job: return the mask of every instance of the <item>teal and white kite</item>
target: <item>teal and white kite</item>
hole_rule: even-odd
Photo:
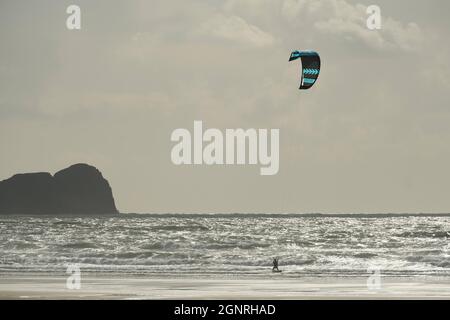
[[[301,81],[299,89],[303,90],[304,89],[308,89],[312,87],[317,81],[320,72],[320,68],[321,62],[320,57],[318,53],[313,51],[293,51],[290,56],[289,62],[300,58],[302,64]]]

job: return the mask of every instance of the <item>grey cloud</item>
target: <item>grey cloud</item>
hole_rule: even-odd
[[[378,31],[369,30],[366,26],[367,15],[366,10],[368,6],[357,3],[353,4],[344,0],[326,0],[322,1],[304,0],[285,0],[283,3],[283,14],[289,21],[295,25],[299,25],[307,23],[313,24],[319,32],[339,37],[344,38],[350,41],[360,42],[373,49],[386,50],[396,49],[409,50],[419,50],[423,39],[422,29],[415,23],[411,22],[403,23],[389,16],[382,10],[382,28]]]
[[[262,30],[256,26],[248,23],[247,21],[240,17],[235,15],[227,16],[223,14],[216,14],[199,26],[198,33],[201,35],[210,35],[216,37],[222,38],[226,40],[235,41],[245,44],[250,44],[259,47],[274,45],[274,37],[270,34]]]
[[[384,29],[372,32],[365,29],[365,1],[271,1],[267,0],[194,2],[188,1],[80,1],[83,19],[80,33],[65,30],[65,3],[12,1],[2,2],[0,14],[2,49],[0,53],[0,146],[3,152],[0,161],[0,178],[22,171],[53,171],[74,162],[90,162],[100,168],[110,180],[120,209],[128,211],[203,211],[334,211],[436,211],[448,209],[449,173],[447,169],[450,153],[446,143],[450,138],[449,60],[448,21],[437,16],[441,7],[416,1],[381,1]],[[170,132],[179,127],[191,128],[193,120],[203,120],[206,127],[229,128],[280,128],[281,150],[280,174],[270,178],[261,178],[256,167],[174,167],[170,161]],[[287,62],[291,49],[316,49],[322,55],[323,67],[317,86],[307,92],[298,92],[299,64]],[[406,5],[421,9],[408,12]]]

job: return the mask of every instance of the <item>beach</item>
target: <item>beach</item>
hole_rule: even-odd
[[[260,299],[409,299],[450,299],[450,280],[440,278],[419,278],[415,277],[397,278],[387,277],[382,279],[380,289],[368,289],[365,277],[349,278],[329,277],[297,279],[278,277],[267,279],[256,278],[252,279],[221,279],[199,278],[159,278],[136,276],[126,276],[116,275],[87,275],[82,277],[80,289],[67,289],[66,284],[67,276],[33,275],[12,275],[0,277],[0,299],[116,299],[120,300],[129,299]]]
[[[349,217],[295,216],[276,217],[239,215],[230,217],[216,216],[182,216],[123,215],[112,217],[1,217],[0,222],[0,298],[7,299],[450,299],[449,217],[422,216],[368,217],[362,215]],[[69,289],[66,285],[67,278],[79,276],[81,289]],[[279,258],[281,273],[271,273],[273,257]]]

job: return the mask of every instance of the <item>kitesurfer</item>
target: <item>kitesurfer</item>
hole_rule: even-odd
[[[272,271],[279,271],[278,266],[278,258],[274,258],[273,261],[273,267]]]

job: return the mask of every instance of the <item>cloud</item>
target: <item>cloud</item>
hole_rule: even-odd
[[[404,24],[391,18],[385,19],[381,29],[376,31],[369,30],[366,26],[366,17],[363,5],[358,5],[354,7],[349,7],[347,11],[343,11],[328,20],[319,20],[314,25],[317,30],[325,34],[329,34],[335,36],[339,36],[351,41],[358,41],[373,49],[385,50],[398,49],[408,51],[412,51],[418,49],[422,40],[422,34],[420,29],[417,24],[413,23]]]
[[[293,25],[299,27],[305,24],[312,24],[316,30],[325,35],[338,36],[352,42],[360,43],[372,49],[384,50],[401,49],[399,50],[412,51],[418,49],[423,41],[423,35],[419,26],[414,23],[403,23],[391,17],[386,17],[381,11],[382,17],[382,26],[381,30],[371,31],[366,26],[366,21],[368,16],[366,12],[367,6],[360,4],[351,4],[344,0],[325,0],[321,1],[305,0],[285,0],[282,5],[282,15]]]
[[[138,1],[112,3],[106,16],[100,3],[88,1],[81,5],[85,18],[81,33],[65,29],[64,8],[49,1],[32,7],[33,16],[30,20],[30,4],[12,0],[7,10],[0,11],[0,37],[6,50],[0,50],[0,85],[3,90],[0,100],[0,145],[2,149],[0,176],[6,177],[17,171],[58,168],[77,161],[93,162],[107,172],[117,192],[117,205],[128,211],[265,211],[269,212],[328,211],[438,210],[449,207],[448,194],[450,175],[446,169],[450,153],[445,143],[450,138],[448,89],[450,85],[449,46],[445,39],[449,26],[440,13],[445,5],[434,6],[418,1],[378,1],[382,11],[382,30],[371,31],[366,29],[367,7],[350,0],[237,0],[189,2]],[[229,168],[209,167],[175,168],[170,161],[170,133],[176,128],[190,128],[193,120],[203,120],[206,127],[227,128],[277,128],[281,130],[281,173],[272,180],[261,180],[252,167]],[[289,63],[287,59],[291,49],[318,49],[324,62],[318,85],[308,92],[298,92],[299,63]],[[411,3],[416,10],[414,23],[410,23],[411,12],[403,8]],[[404,190],[405,177],[413,181],[414,188]],[[404,53],[426,47],[411,55]]]
[[[342,43],[350,43],[363,46],[371,50],[386,51],[400,50],[405,51],[416,51],[423,47],[424,35],[422,30],[417,23],[401,21],[397,18],[387,16],[381,5],[382,23],[382,30],[369,30],[366,25],[367,17],[367,5],[350,3],[346,0],[285,0],[278,2],[263,0],[249,0],[243,1],[229,0],[219,7],[207,7],[202,9],[204,14],[200,17],[188,10],[184,10],[184,22],[170,18],[170,25],[163,23],[164,28],[158,27],[165,33],[150,31],[152,42],[170,39],[193,41],[198,37],[203,38],[222,40],[239,44],[249,45],[258,48],[271,46],[276,43],[290,47],[293,39],[300,39],[305,43],[317,43],[319,35],[328,40],[332,38],[346,40]],[[135,39],[143,40],[145,32],[136,34]],[[207,16],[206,20],[200,20],[203,16]]]
[[[274,37],[270,34],[262,30],[256,26],[249,23],[241,17],[235,15],[227,16],[223,14],[216,14],[201,25],[199,29],[199,34],[207,34],[211,36],[241,43],[255,45],[253,46],[260,47],[269,46],[274,43]]]

